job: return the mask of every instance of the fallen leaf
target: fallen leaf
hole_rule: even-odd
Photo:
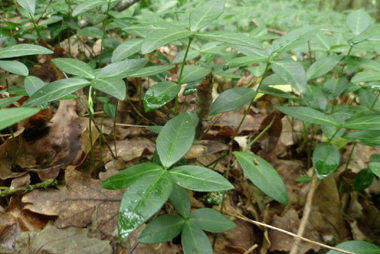
[[[19,237],[20,233],[20,228],[17,220],[14,216],[9,213],[4,212],[0,212],[0,247],[4,247],[13,250],[13,244],[15,240]]]

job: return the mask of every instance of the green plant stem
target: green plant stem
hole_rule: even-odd
[[[345,170],[347,170],[349,163],[354,151],[355,147],[357,143],[356,142],[354,143],[349,156],[346,163],[345,168]]]
[[[11,127],[9,127],[9,131],[10,131],[12,137],[13,147],[13,153],[12,166],[15,167],[16,167],[17,152],[17,148],[16,139],[15,141],[14,133]]]
[[[32,185],[29,185],[25,187],[22,187],[13,189],[7,188],[3,188],[6,190],[0,191],[0,198],[15,194],[28,192],[34,190],[34,189],[47,188],[47,187],[55,185],[57,182],[57,180],[53,179],[48,179],[44,181],[43,182]]]
[[[370,108],[371,112],[372,111],[374,107],[376,104],[376,103],[378,100],[380,93],[380,92],[377,92],[377,95],[375,99]]]
[[[29,13],[30,19],[31,23],[32,22],[35,29],[38,37],[40,38],[38,39],[42,39],[42,37],[40,33],[39,29],[35,21],[34,20],[33,16],[31,16],[33,15]]]
[[[99,68],[102,64],[102,57],[103,43],[105,35],[106,27],[107,23],[108,15],[110,9],[110,5],[112,1],[113,0],[109,0],[107,4],[106,18],[105,19],[103,23],[102,31],[101,46],[99,60]]]
[[[181,66],[179,78],[178,76],[177,79],[178,85],[181,85],[182,79],[182,75],[183,71],[186,61],[190,46],[191,43],[194,38],[194,36],[190,36],[189,38],[189,42],[185,53],[183,61]],[[174,115],[175,117],[177,113],[178,103],[178,95],[177,95],[175,100]]]
[[[342,68],[341,73],[339,77],[342,78],[344,73],[344,70],[346,66],[345,64]],[[346,56],[347,57],[350,55],[351,51],[353,48],[353,46],[351,45],[348,52]]]

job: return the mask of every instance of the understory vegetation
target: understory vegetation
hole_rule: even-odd
[[[380,253],[380,101],[380,27],[376,11],[380,6],[379,1],[350,1],[346,5],[337,1],[284,1],[106,0],[81,1],[71,0],[3,0],[1,4],[0,41],[0,253],[247,253]]]

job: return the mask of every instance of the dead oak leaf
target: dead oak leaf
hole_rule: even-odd
[[[65,176],[67,190],[35,190],[29,193],[22,198],[22,202],[26,203],[25,208],[36,213],[52,216],[59,216],[54,225],[59,228],[71,226],[84,227],[92,223],[93,229],[96,224],[96,228],[109,236],[117,228],[117,216],[121,198],[124,192],[123,190],[108,190],[101,188],[101,181],[94,179],[75,170],[67,170]]]

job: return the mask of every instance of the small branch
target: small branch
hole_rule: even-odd
[[[54,179],[48,179],[43,182],[32,185],[30,185],[23,187],[12,189],[9,188],[4,190],[0,191],[0,198],[2,198],[11,195],[16,195],[14,194],[29,192],[35,189],[37,189],[46,188],[50,186],[53,186],[58,182]]]
[[[311,210],[313,197],[319,182],[316,174],[314,174],[310,189],[308,193],[303,214],[297,234],[298,238],[296,238],[289,254],[297,254],[298,252],[298,247],[301,240],[301,238],[305,230],[307,222],[308,221]]]

